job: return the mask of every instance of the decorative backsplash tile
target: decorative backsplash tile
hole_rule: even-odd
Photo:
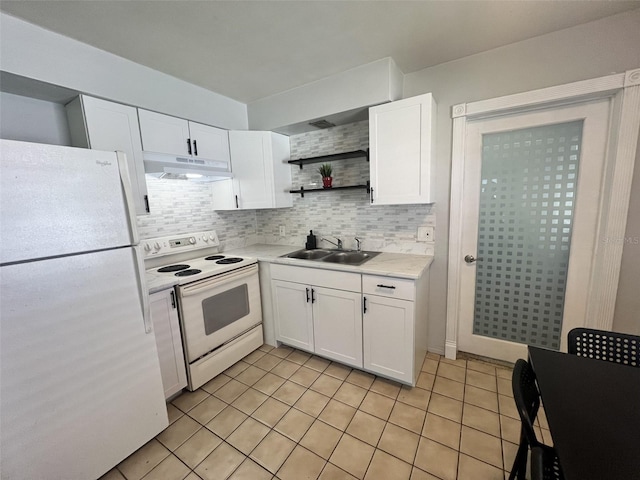
[[[212,229],[217,231],[223,250],[261,242],[303,246],[310,229],[319,237],[331,235],[342,239],[346,248],[356,248],[355,235],[363,239],[362,249],[403,253],[433,254],[434,243],[416,242],[417,227],[421,225],[435,225],[435,206],[424,205],[378,206],[370,204],[366,190],[338,190],[307,193],[304,198],[295,194],[292,208],[238,211],[213,211],[211,184],[177,180],[161,180],[147,176],[147,182],[151,215],[137,217],[141,239]],[[368,120],[342,126],[291,136],[291,158],[303,158],[368,148]],[[365,185],[369,177],[369,165],[364,157],[332,162],[334,186]],[[313,164],[302,167],[292,166],[292,188],[321,188],[321,177],[317,170],[320,164]],[[285,237],[279,236],[279,226],[285,226]],[[319,246],[331,246],[321,242]]]

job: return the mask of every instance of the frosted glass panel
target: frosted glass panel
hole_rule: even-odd
[[[474,321],[474,334],[520,343],[559,349],[577,182],[583,121],[566,123],[484,135],[482,147],[482,159]]]

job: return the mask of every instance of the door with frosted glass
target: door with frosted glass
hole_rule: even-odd
[[[566,333],[573,327],[585,325],[585,307],[596,237],[597,219],[600,208],[610,105],[608,99],[588,103],[470,122],[466,131],[463,205],[464,213],[462,292],[458,343],[461,351],[512,361],[526,356],[526,345],[535,345],[557,350],[565,349]]]

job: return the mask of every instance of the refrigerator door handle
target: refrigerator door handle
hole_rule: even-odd
[[[137,280],[144,323],[145,333],[149,334],[153,332],[150,310],[150,304],[145,274],[145,269],[142,250],[140,246],[133,246],[133,250],[136,262],[135,265],[137,272]]]
[[[133,245],[137,245],[139,243],[139,239],[136,222],[136,211],[131,184],[131,180],[129,174],[129,170],[127,166],[127,161],[125,153],[118,151],[116,151],[121,182],[123,189],[127,211],[127,218],[131,235],[131,241]],[[142,271],[144,274],[144,269]]]

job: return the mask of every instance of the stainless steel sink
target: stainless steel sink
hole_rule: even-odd
[[[315,249],[311,250],[303,249],[283,256],[283,257],[290,258],[334,263],[358,266],[362,264],[380,253],[381,252],[357,251],[349,251],[326,249]]]

